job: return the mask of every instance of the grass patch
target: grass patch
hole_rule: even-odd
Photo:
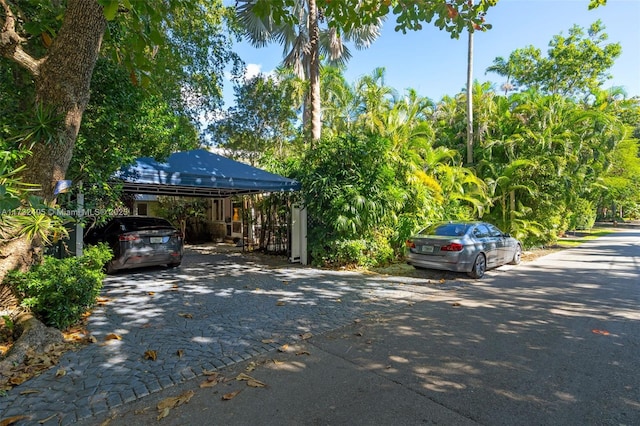
[[[615,231],[604,229],[597,229],[599,230],[585,231],[579,231],[566,234],[565,236],[557,241],[557,246],[563,248],[569,248],[578,246],[585,242],[590,240],[594,240],[600,237],[610,234]]]

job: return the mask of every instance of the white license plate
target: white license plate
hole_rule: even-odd
[[[434,247],[432,246],[421,246],[420,251],[422,253],[433,253],[434,249]]]
[[[150,243],[155,244],[163,243],[163,237],[150,237]]]

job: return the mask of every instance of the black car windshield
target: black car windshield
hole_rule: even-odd
[[[436,225],[426,228],[420,232],[420,235],[453,236],[464,236],[469,228],[469,225],[465,224],[455,223],[448,223],[446,224],[440,224]]]

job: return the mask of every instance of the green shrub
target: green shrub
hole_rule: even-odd
[[[312,244],[309,249],[311,256],[313,265],[324,267],[340,267],[342,266],[355,267],[359,266],[366,267],[378,266],[389,263],[394,259],[394,252],[390,245],[381,235],[373,239],[341,239],[328,241],[323,244]]]
[[[103,270],[104,264],[112,258],[111,250],[104,244],[87,248],[83,256],[62,259],[46,256],[41,264],[35,266],[28,272],[13,271],[6,278],[22,297],[21,305],[30,308],[34,314],[47,325],[60,329],[64,329],[78,322],[87,309],[93,306],[102,287],[102,281],[105,276]]]
[[[596,210],[590,201],[583,199],[578,199],[571,207],[571,212],[569,218],[569,229],[574,230],[587,230],[593,228],[596,220]]]

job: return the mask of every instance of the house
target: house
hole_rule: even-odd
[[[268,249],[286,248],[292,260],[306,263],[306,218],[303,209],[290,207],[287,219],[257,215],[255,200],[262,199],[269,194],[280,194],[291,204],[290,196],[301,188],[299,182],[219,155],[203,149],[173,153],[163,163],[147,157],[137,159],[131,166],[123,167],[114,176],[114,180],[121,183],[124,191],[135,195],[132,208],[134,215],[158,215],[161,197],[184,197],[206,201],[203,221],[207,224],[204,232],[209,234],[211,241],[229,240],[240,241],[253,247]],[[286,233],[281,229],[286,225]]]

